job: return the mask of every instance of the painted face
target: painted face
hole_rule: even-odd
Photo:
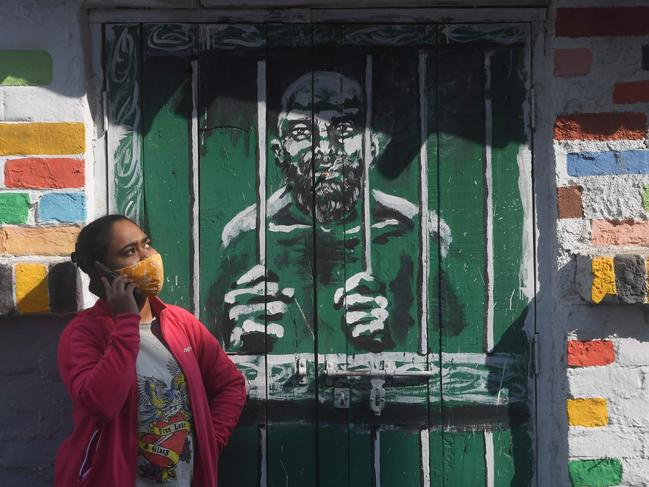
[[[282,99],[282,111],[278,120],[279,141],[275,143],[277,159],[295,196],[298,207],[311,216],[314,201],[311,189],[315,179],[315,209],[317,222],[324,223],[340,221],[353,209],[362,189],[363,160],[362,156],[363,124],[362,95],[360,85],[355,81],[338,73],[321,71],[303,75],[288,87]]]

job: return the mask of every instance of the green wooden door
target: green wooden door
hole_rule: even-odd
[[[218,337],[250,382],[250,396],[239,427],[220,461],[222,486],[529,486],[533,472],[532,425],[533,377],[529,367],[529,338],[533,333],[534,268],[529,111],[529,33],[527,24],[428,25],[218,24],[132,24],[105,25],[105,64],[108,119],[109,208],[134,218],[147,228],[165,260],[167,278],[162,298],[192,310]]]

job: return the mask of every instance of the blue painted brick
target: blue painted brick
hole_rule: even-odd
[[[568,174],[572,176],[589,176],[612,175],[637,174],[649,174],[649,151],[637,150],[631,150],[627,151],[570,153],[567,156],[567,164]]]
[[[38,207],[37,218],[39,222],[75,223],[84,221],[86,216],[86,208],[85,197],[83,193],[75,192],[69,193],[47,193],[42,195]]]

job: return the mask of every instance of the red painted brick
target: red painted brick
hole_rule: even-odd
[[[567,350],[568,366],[573,367],[598,366],[612,364],[615,360],[615,352],[613,342],[606,340],[594,340],[590,341],[570,340],[568,343]]]
[[[616,83],[614,87],[613,98],[614,103],[619,104],[624,104],[644,102],[649,102],[649,81],[640,81],[636,82]]]
[[[647,128],[647,117],[645,113],[627,112],[613,112],[611,113],[588,113],[560,115],[555,121],[554,130],[554,139],[559,140],[616,140],[620,139],[641,140],[645,139]]]
[[[621,221],[593,220],[591,223],[592,243],[597,246],[618,246],[622,245],[633,246],[649,246],[649,221],[635,221],[631,220]]]
[[[79,188],[85,185],[84,171],[84,160],[72,158],[53,158],[31,157],[30,158],[10,159],[5,163],[5,187],[12,188],[49,189],[70,188]]]
[[[582,194],[583,188],[579,186],[570,186],[568,187],[561,187],[557,188],[558,204],[559,219],[568,218],[583,218]]]
[[[574,49],[556,49],[555,54],[554,75],[557,77],[567,77],[582,76],[589,73],[592,65],[592,52],[586,48],[576,48]]]
[[[589,37],[612,36],[637,36],[649,34],[649,7],[639,6],[641,7],[616,7],[594,8],[557,8],[556,27],[556,35],[560,37]]]

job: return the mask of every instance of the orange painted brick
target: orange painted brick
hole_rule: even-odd
[[[634,221],[630,220],[622,221],[593,220],[591,225],[592,235],[592,244],[599,246],[618,246],[622,245],[637,246],[645,246],[649,245],[649,222],[645,221]]]
[[[85,183],[84,170],[84,160],[74,158],[54,158],[32,157],[28,158],[10,159],[5,163],[5,187],[10,188],[47,189],[76,188],[83,187]]]
[[[560,115],[555,121],[554,130],[554,139],[559,140],[617,140],[622,139],[641,140],[645,138],[647,130],[647,114],[636,112],[614,112],[612,113],[588,113]]]
[[[615,361],[615,352],[613,342],[608,340],[591,340],[587,341],[573,340],[568,341],[567,351],[568,365],[572,367],[601,366],[610,364]]]
[[[645,102],[649,102],[649,80],[642,81],[621,83],[617,83],[614,85],[613,98],[614,103],[619,104],[628,104]]]
[[[73,226],[51,227],[37,227],[5,226],[0,229],[0,254],[19,256],[32,255],[48,256],[63,255],[69,255],[73,250],[80,228]]]
[[[558,203],[558,211],[560,219],[569,218],[582,218],[583,216],[582,194],[583,188],[579,186],[571,186],[567,187],[560,187],[557,189]]]

